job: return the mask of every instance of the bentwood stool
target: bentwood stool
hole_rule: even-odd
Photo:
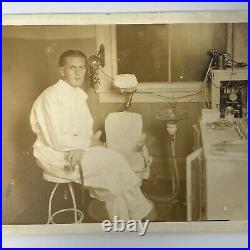
[[[50,194],[48,210],[48,217],[47,224],[56,224],[54,220],[54,217],[60,214],[64,214],[69,212],[73,212],[74,214],[74,221],[71,223],[74,224],[83,223],[84,216],[83,212],[77,208],[74,190],[73,189],[72,181],[56,177],[44,172],[43,175],[43,179],[47,181],[55,183],[55,185],[53,189]],[[53,198],[60,184],[67,184],[68,187],[71,195],[73,206],[72,208],[68,208],[59,210],[54,212],[52,212],[52,204]],[[81,171],[80,172],[81,180],[83,185],[83,177]]]

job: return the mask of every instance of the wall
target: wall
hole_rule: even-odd
[[[49,78],[49,82],[50,84],[54,84],[59,78],[60,77],[58,71],[58,59],[62,52],[69,49],[75,49],[83,51],[86,55],[88,57],[96,52],[95,38],[86,38],[82,39],[74,38],[72,39],[51,39],[47,40],[47,48],[53,47],[53,52],[46,53],[48,54],[48,60],[49,70],[48,74]],[[85,86],[88,85],[88,79],[86,79],[86,82]]]
[[[69,49],[75,49],[83,51],[86,55],[88,57],[96,52],[95,26],[84,26],[84,28],[79,26],[46,26],[46,35],[47,43],[46,50],[48,58],[49,72],[48,71],[49,79],[49,84],[53,84],[57,81],[59,77],[58,70],[58,59],[62,52]],[[85,86],[88,85],[88,80],[87,78]]]
[[[38,94],[47,86],[48,78],[48,64],[47,57],[43,50],[46,44],[46,40],[35,40],[19,38],[3,38],[3,80],[2,84],[3,98],[3,166],[3,189],[2,193],[3,201],[3,223],[10,223],[15,220],[16,216],[22,212],[30,201],[39,193],[43,185],[39,171],[32,155],[34,136],[30,129],[29,120],[29,114],[33,103]]]
[[[32,211],[32,205],[36,210],[40,207],[47,209],[48,195],[51,185],[44,181],[41,176],[42,172],[38,167],[32,154],[35,137],[31,130],[29,122],[29,116],[32,105],[39,94],[46,88],[58,79],[57,68],[56,68],[58,57],[62,51],[70,48],[81,49],[89,56],[96,53],[95,48],[96,48],[94,36],[95,32],[94,26],[86,28],[85,32],[79,32],[79,27],[71,28],[72,33],[66,33],[65,29],[52,27],[35,26],[18,27],[11,26],[3,28],[3,84],[2,86],[3,96],[3,189],[2,193],[3,201],[2,205],[3,211],[3,223],[7,224],[28,222],[35,223],[34,219],[45,215],[37,220],[44,224],[46,220],[46,211]],[[83,35],[87,39],[79,39]],[[88,84],[88,79],[86,79],[86,87]],[[70,39],[71,35],[76,38]]]

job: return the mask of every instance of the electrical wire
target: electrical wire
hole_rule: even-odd
[[[141,91],[137,90],[136,93],[143,94],[147,94],[160,97],[163,98],[169,99],[173,100],[173,96],[171,97],[166,96],[158,94],[157,94],[154,92]],[[201,89],[201,91],[196,92],[193,94],[183,95],[185,96],[174,97],[174,99],[180,99],[192,96],[195,96],[201,93],[203,94]],[[103,70],[103,69],[100,68],[100,71],[108,78],[112,80],[114,80],[114,78],[106,74]],[[209,70],[213,68],[212,66],[211,68],[212,61],[213,60],[211,60],[209,68]],[[205,102],[206,104],[206,99],[205,101],[204,96],[202,96],[203,98],[203,103]],[[206,78],[207,78],[208,71],[207,71],[205,79]]]
[[[209,102],[207,94],[207,81],[208,75],[211,69],[215,67],[213,67],[211,66],[213,62],[214,58],[215,57],[212,57],[209,64],[208,70],[206,72],[203,82],[202,95],[202,99],[204,108],[211,108]]]
[[[233,73],[234,71],[233,72],[234,68],[232,65],[231,70],[231,74],[228,82],[226,86],[221,87],[216,85],[213,81],[212,79],[212,82],[213,86],[218,89],[222,88],[223,89],[228,87],[232,80]]]
[[[208,69],[206,72],[203,82],[202,90],[193,94],[181,96],[182,97],[175,97],[175,99],[179,99],[197,95],[201,92],[203,107],[209,109],[211,108],[207,92],[207,81],[209,72],[216,66],[211,66],[213,62],[214,58],[213,56],[210,61]],[[239,64],[237,62],[230,57],[232,56],[228,53],[226,53],[224,54],[226,61],[225,59],[226,62],[231,61],[232,63],[231,67],[232,69],[230,78],[227,85],[222,88],[227,88],[231,82],[232,81],[233,71],[234,68],[233,63]],[[138,93],[147,94],[173,100],[174,97],[169,97],[162,95],[156,94],[155,92],[137,91],[136,92]],[[105,73],[101,67],[100,70],[108,79],[114,80],[114,78]],[[212,79],[212,83],[214,87],[219,88],[220,88],[220,86],[216,86]],[[225,57],[228,56],[227,58]]]
[[[140,91],[136,91],[136,93],[141,94],[147,94],[160,97],[163,98],[169,99],[173,100],[173,97],[170,97],[155,93],[155,92]],[[192,94],[184,95],[185,96],[174,97],[174,99],[181,99],[183,98],[195,96],[201,93],[201,91],[198,91]]]
[[[104,72],[102,68],[99,68],[100,71],[108,78],[112,80],[114,80],[114,78],[108,75]]]

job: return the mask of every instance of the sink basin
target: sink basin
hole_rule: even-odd
[[[183,109],[181,109],[174,107],[170,107],[172,108],[165,108],[161,109],[156,112],[156,119],[161,120],[172,122],[175,122],[186,119],[187,117],[187,111]]]

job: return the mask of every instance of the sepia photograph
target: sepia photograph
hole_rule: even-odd
[[[206,12],[200,13],[83,15],[3,15],[2,38],[2,120],[3,124],[2,195],[2,220],[7,229],[22,225],[47,225],[46,232],[56,224],[81,227],[92,224],[96,224],[99,232],[122,231],[134,231],[143,236],[151,226],[153,231],[189,230],[199,231],[217,228],[227,230],[247,230],[248,209],[248,24],[246,12]],[[199,229],[198,222],[204,227]]]

